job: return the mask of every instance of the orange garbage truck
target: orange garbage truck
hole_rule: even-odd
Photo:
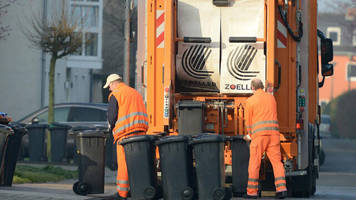
[[[138,63],[141,77],[138,81],[146,101],[149,121],[149,134],[188,135],[203,133],[210,133],[227,136],[243,136],[247,133],[244,121],[244,112],[246,99],[253,94],[250,85],[252,78],[258,78],[263,81],[266,90],[274,95],[277,102],[282,158],[286,173],[288,190],[292,196],[309,196],[314,194],[319,170],[318,159],[320,149],[319,140],[320,108],[318,104],[318,89],[323,86],[325,77],[333,74],[333,65],[329,63],[333,60],[332,41],[317,29],[317,0],[147,0],[138,2],[142,9],[139,14],[143,28],[139,30],[139,51],[144,52],[144,61]],[[263,157],[260,174],[261,190],[268,190],[274,184],[273,171],[267,157]],[[225,149],[225,166],[231,165],[231,148],[227,142]]]

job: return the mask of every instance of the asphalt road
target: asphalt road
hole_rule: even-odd
[[[325,162],[320,169],[320,177],[317,181],[317,190],[315,195],[309,199],[345,200],[349,200],[356,199],[356,140],[351,141],[349,140],[333,139],[329,138],[327,139],[323,139],[323,146],[326,156]],[[80,200],[85,199],[101,199],[100,196],[113,194],[115,191],[115,171],[106,170],[105,179],[105,194],[101,195],[87,196],[87,197],[75,195],[72,190],[72,185],[77,180],[68,180],[57,183],[31,184],[23,184],[13,185],[13,187],[0,187],[0,200],[6,200],[14,199],[29,200],[35,199],[42,200],[63,200],[76,199]],[[273,199],[273,193],[264,193],[262,199]],[[296,198],[287,198],[290,199],[298,199]],[[99,198],[93,198],[95,196]]]
[[[326,156],[325,162],[320,168],[320,177],[317,181],[317,190],[316,195],[311,199],[356,199],[356,140],[337,139],[327,138],[322,140],[322,146],[325,152]]]

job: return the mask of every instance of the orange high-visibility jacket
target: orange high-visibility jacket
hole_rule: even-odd
[[[148,117],[145,105],[142,96],[134,89],[130,87],[123,83],[120,83],[117,88],[116,88],[109,94],[109,100],[113,94],[117,101],[119,109],[117,119],[115,126],[113,130],[114,142],[129,134],[133,132],[141,131],[146,132],[148,128]]]
[[[259,135],[266,135],[279,134],[279,128],[277,116],[277,108],[276,101],[273,95],[265,92],[261,89],[258,89],[253,96],[247,99],[246,103],[245,114],[245,122],[248,133],[252,139]]]

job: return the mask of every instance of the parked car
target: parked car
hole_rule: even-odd
[[[331,137],[330,125],[331,123],[330,116],[325,114],[322,114],[321,117],[320,128],[319,126],[320,134],[321,138],[327,138]]]
[[[73,128],[80,127],[100,128],[104,129],[108,129],[107,116],[107,104],[76,103],[64,103],[62,104],[55,104],[54,109],[54,121],[60,123],[64,124],[69,125]],[[48,107],[44,107],[27,115],[18,121],[18,122],[22,124],[29,125],[33,122],[44,123],[48,123]],[[66,146],[67,158],[73,158],[75,135],[73,131],[69,131],[67,138],[67,148]],[[23,138],[23,156],[28,157],[28,150],[29,138],[26,134]]]

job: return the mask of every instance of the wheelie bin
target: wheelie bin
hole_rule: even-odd
[[[106,138],[103,131],[97,130],[87,130],[78,133],[76,143],[77,148],[77,152],[79,156],[79,181],[73,184],[73,191],[77,194],[82,195],[93,194],[104,193],[104,185],[105,163],[105,142]]]
[[[49,127],[48,124],[36,123],[34,123],[26,127],[27,131],[28,129],[29,139],[29,155],[30,161],[34,161],[36,162],[41,161],[45,161],[47,160],[45,148],[45,143],[46,129]]]
[[[142,199],[149,200],[157,198],[159,193],[158,189],[157,180],[157,176],[155,164],[155,148],[154,141],[156,138],[156,136],[150,135],[137,135],[139,136],[134,136],[123,139],[121,143],[124,147],[129,179],[130,189],[132,199]]]
[[[242,197],[247,192],[246,187],[247,189],[248,176],[249,154],[249,147],[245,140],[243,140],[243,136],[232,136],[231,139],[232,161],[232,191],[234,196],[237,197]]]
[[[156,143],[159,148],[160,162],[162,182],[163,195],[163,199],[168,200],[189,200],[193,199],[194,192],[193,191],[193,184],[194,180],[193,173],[193,165],[192,152],[188,142],[189,137],[185,136],[166,136],[156,141]]]
[[[12,122],[7,125],[14,131],[14,134],[8,136],[8,143],[6,148],[6,152],[4,156],[4,166],[3,164],[4,170],[4,176],[1,177],[0,185],[5,186],[10,186],[12,185],[13,177],[16,166],[17,160],[19,153],[22,140],[22,138],[26,133],[27,135],[27,130],[21,125],[17,123],[12,123]]]
[[[71,126],[59,123],[52,123],[49,128],[51,136],[51,162],[61,162],[65,161],[66,155],[67,138],[68,130],[71,129]]]
[[[6,125],[0,124],[0,159],[1,159],[0,161],[4,159],[3,158],[6,152],[5,152],[6,150],[8,138],[8,136],[13,135],[14,133],[13,129],[12,129],[8,126]]]
[[[77,147],[79,147],[79,145],[77,145],[78,141],[78,137],[77,137],[79,133],[90,130],[95,130],[95,128],[94,127],[84,126],[74,126],[76,127],[72,127],[68,132],[67,139],[68,145],[67,143],[66,154],[68,160],[74,159],[73,160],[74,164],[80,165],[79,164],[79,157]]]
[[[198,198],[201,200],[221,200],[230,199],[232,195],[230,190],[227,188],[225,188],[225,177],[224,154],[224,137],[219,135],[203,134],[192,138],[191,143],[193,150],[193,156],[195,160],[195,169],[197,178]]]

